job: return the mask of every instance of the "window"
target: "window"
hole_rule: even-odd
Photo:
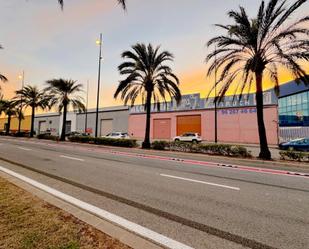
[[[309,91],[308,91],[306,92],[305,92],[286,97],[280,98],[278,101],[279,123],[282,126],[309,126]]]
[[[297,106],[298,105],[302,104],[302,95],[301,94],[297,94],[296,96],[295,94]]]
[[[308,92],[305,92],[301,94],[302,96],[302,103],[304,104],[308,102]]]

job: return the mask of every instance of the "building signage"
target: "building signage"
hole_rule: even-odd
[[[243,108],[239,109],[220,109],[218,112],[223,115],[229,115],[246,114],[250,114],[255,113],[257,112],[256,108]]]
[[[160,110],[154,105],[152,105],[152,112],[161,112],[182,111],[197,110],[208,109],[212,109],[215,107],[214,102],[214,98],[200,98],[200,94],[190,94],[188,95],[183,95],[181,103],[178,106],[175,100],[165,103],[160,103]],[[218,103],[218,108],[222,108],[245,107],[249,107],[256,106],[255,94],[244,94],[240,100],[237,96],[226,96],[222,102]],[[273,90],[264,92],[264,105],[272,105],[277,104],[277,99],[275,94]],[[145,113],[144,105],[138,105],[130,108],[130,113]]]

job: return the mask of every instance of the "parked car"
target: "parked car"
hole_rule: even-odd
[[[292,149],[290,150],[305,151],[309,151],[309,138],[300,138],[302,139],[297,139],[289,141],[290,142],[281,143],[279,146],[280,149],[285,150]]]
[[[121,132],[113,132],[108,134],[105,136],[101,136],[104,138],[120,139],[130,139],[129,135],[127,134],[129,133]]]
[[[173,139],[176,143],[177,141],[180,142],[189,142],[198,143],[202,141],[201,136],[197,133],[192,133],[188,132],[190,133],[185,133],[180,136],[177,136]]]

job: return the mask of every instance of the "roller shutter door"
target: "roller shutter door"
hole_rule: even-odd
[[[201,134],[201,115],[189,115],[187,116],[178,116],[177,119],[177,134],[178,136],[188,132],[197,133]]]
[[[113,132],[113,119],[104,119],[102,120],[101,121],[101,131],[100,135],[103,136],[104,136],[112,132]]]
[[[47,128],[46,121],[39,121],[39,134],[42,134],[46,132]]]
[[[156,139],[170,139],[171,137],[171,119],[154,119],[153,122],[153,138]]]

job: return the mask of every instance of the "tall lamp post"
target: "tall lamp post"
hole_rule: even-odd
[[[88,121],[88,98],[89,94],[88,96],[89,88],[89,81],[87,81],[87,85],[86,100],[86,105],[85,120],[85,134],[87,134],[87,129],[88,123],[87,125]]]
[[[217,55],[215,54],[215,87],[214,85],[215,89],[214,88],[215,92],[215,102],[214,100],[215,108],[215,143],[219,142],[218,141],[218,132],[217,125],[218,121],[217,108]],[[217,47],[215,47],[215,53],[217,52]]]
[[[95,133],[95,137],[99,136],[98,135],[98,120],[99,108],[99,104],[100,86],[101,70],[102,52],[102,32],[100,35],[100,39],[96,41],[96,44],[99,45],[99,60],[98,77],[98,81],[97,98],[96,115]]]
[[[23,103],[23,99],[21,95],[20,104],[19,115],[18,120],[19,118],[18,129],[18,133],[22,132],[21,131],[22,114]],[[23,69],[22,73],[23,74],[18,76],[18,78],[21,80],[22,86],[21,90],[22,89],[24,88],[24,82],[25,74]]]

